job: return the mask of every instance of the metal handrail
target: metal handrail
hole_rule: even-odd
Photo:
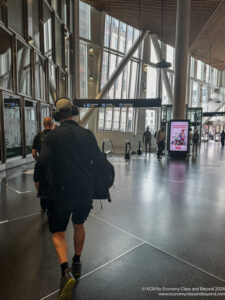
[[[102,150],[103,154],[107,154],[105,152],[105,144],[106,142],[110,142],[112,146],[113,152],[115,155],[115,149],[113,143],[111,139],[106,139],[108,140],[103,140],[102,146]]]

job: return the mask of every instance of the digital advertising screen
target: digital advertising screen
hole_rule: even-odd
[[[187,152],[188,148],[188,142],[189,126],[189,122],[187,121],[171,121],[170,124],[170,145],[169,149],[170,151]]]

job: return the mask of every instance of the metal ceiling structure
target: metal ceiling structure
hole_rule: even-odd
[[[191,0],[190,40],[189,45],[190,54],[208,64],[220,70],[225,70],[225,0]],[[151,32],[160,36],[161,28],[161,16],[162,0],[83,0],[88,4],[100,10],[104,11],[108,14],[128,24],[141,30],[150,30]],[[175,46],[176,19],[176,0],[164,0],[164,17],[163,42],[172,46]]]

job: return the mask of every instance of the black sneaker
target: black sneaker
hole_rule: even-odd
[[[62,275],[60,286],[60,290],[58,295],[58,299],[61,300],[71,300],[72,296],[72,291],[75,285],[76,281],[69,269],[67,269],[67,271],[66,269],[63,277]]]
[[[80,261],[78,262],[73,262],[72,265],[72,269],[71,267],[72,271],[71,269],[73,275],[76,280],[80,277],[81,273],[81,263]]]

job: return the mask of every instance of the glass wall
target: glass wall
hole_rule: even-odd
[[[32,101],[25,100],[25,127],[26,145],[26,153],[28,154],[32,152],[32,146],[34,137],[37,133],[37,117],[36,102]]]
[[[21,42],[17,40],[17,60],[18,88],[19,92],[25,95],[31,95],[31,58],[30,49]]]
[[[1,28],[0,29],[0,40],[5,42],[4,43],[0,43],[0,87],[6,89],[12,89],[12,39],[11,35]]]
[[[101,88],[106,84],[125,54],[132,46],[139,36],[139,30],[136,29],[106,14],[105,21],[104,42],[104,46],[102,62],[101,79]],[[137,97],[137,85],[139,70],[139,47],[136,51],[133,57],[127,64],[121,73],[118,78],[105,97],[107,99],[128,99]],[[132,132],[134,129],[134,117],[135,111],[134,109],[120,108],[108,108],[99,110],[99,130],[110,130],[126,132]]]
[[[0,94],[3,95],[3,102],[5,118],[5,123],[3,135],[5,135],[6,145],[1,145],[0,151],[3,156],[0,161],[4,162],[8,158],[17,156],[26,155],[25,148],[29,154],[31,151],[32,137],[37,131],[41,129],[38,120],[41,120],[43,114],[44,108],[40,111],[37,107],[42,107],[42,104],[48,106],[48,115],[49,113],[49,104],[53,104],[56,98],[63,96],[73,97],[73,81],[71,63],[74,55],[72,39],[72,28],[74,16],[73,12],[74,4],[72,0],[10,0],[4,1],[0,0]],[[1,151],[6,147],[7,151],[5,157],[5,151]],[[2,23],[2,13],[4,13],[4,19]],[[88,23],[90,24],[90,15]]]
[[[22,154],[22,149],[21,128],[21,107],[20,98],[6,94],[4,94],[4,120],[6,151],[6,158],[10,158],[23,155]]]

